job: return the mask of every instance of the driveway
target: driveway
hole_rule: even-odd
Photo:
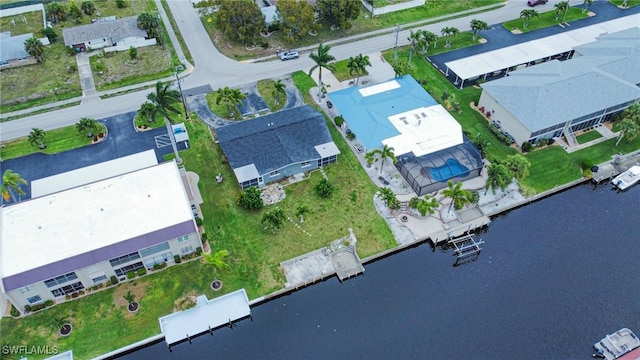
[[[162,157],[172,152],[171,146],[156,148],[155,136],[167,136],[165,127],[143,132],[136,132],[132,122],[135,112],[127,113],[98,120],[102,124],[107,126],[107,135],[104,140],[96,144],[52,155],[40,153],[8,160],[2,162],[2,169],[10,169],[20,174],[20,176],[29,182],[49,176],[91,165],[118,158],[151,149],[154,149],[159,162],[163,161]],[[30,198],[31,193],[29,185],[23,188],[27,194],[22,199]],[[184,144],[178,148],[184,150]]]

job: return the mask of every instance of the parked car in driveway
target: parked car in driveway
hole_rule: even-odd
[[[528,0],[527,4],[531,7],[534,7],[538,5],[543,5],[547,3],[549,1],[547,0]]]
[[[285,51],[279,54],[281,60],[284,61],[292,59],[296,59],[300,56],[299,55],[298,51],[292,50],[288,50],[290,51]]]

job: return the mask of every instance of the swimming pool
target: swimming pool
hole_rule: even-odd
[[[429,169],[431,177],[436,181],[444,181],[461,175],[465,175],[469,173],[469,169],[460,163],[455,159],[449,159],[445,160],[445,164],[439,167],[430,167]]]

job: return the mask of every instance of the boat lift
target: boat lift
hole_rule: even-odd
[[[454,253],[457,257],[456,263],[453,265],[455,266],[477,259],[482,249],[481,245],[485,243],[482,239],[476,240],[470,233],[461,237],[452,239],[450,237],[447,243],[454,249]]]

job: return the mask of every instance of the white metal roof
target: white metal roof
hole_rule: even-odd
[[[2,207],[2,226],[0,230],[0,274],[5,277],[21,273],[48,264],[91,251],[193,219],[186,193],[176,164],[172,161],[155,166],[8,206]]]
[[[240,183],[254,179],[257,179],[260,175],[254,163],[247,165],[237,168],[233,169],[234,173],[235,173],[236,177]]]
[[[391,116],[389,120],[393,125],[401,134],[387,139],[383,140],[383,144],[393,147],[395,155],[397,156],[411,152],[417,157],[428,154],[457,145],[463,142],[462,130],[460,125],[440,104],[428,107],[423,107]]]
[[[358,89],[360,93],[364,98],[365,97],[392,90],[400,88],[402,86],[395,80],[391,80],[386,82]]]
[[[170,345],[185,339],[213,329],[250,315],[250,309],[247,295],[244,289],[240,289],[231,293],[209,300],[190,309],[170,314],[159,318],[161,330],[165,337],[166,343]],[[202,295],[205,300],[207,296]]]
[[[31,198],[35,198],[76,187],[82,185],[119,175],[138,170],[158,164],[154,149],[142,152],[100,163],[70,171],[39,179],[35,180],[31,182]]]
[[[444,63],[448,69],[453,72],[462,80],[470,79],[517,65],[559,54],[571,50],[580,45],[595,41],[597,37],[605,33],[610,33],[638,26],[640,22],[640,13],[619,18],[539,39],[460,59]]]
[[[340,154],[340,152],[334,142],[326,142],[328,143],[321,144],[314,147],[318,153],[321,158],[325,158],[336,155]]]

